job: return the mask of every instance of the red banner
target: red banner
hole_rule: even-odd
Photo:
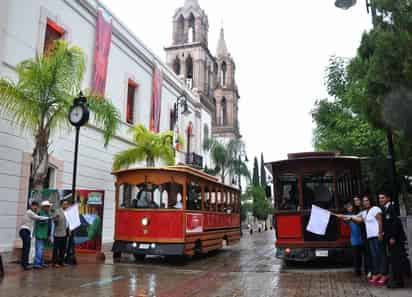
[[[94,93],[101,96],[105,96],[105,92],[107,73],[108,61],[111,43],[112,33],[112,21],[105,18],[104,13],[100,8],[98,12],[96,28],[96,42],[95,47],[94,68],[94,72],[93,77],[92,86]]]
[[[153,71],[152,92],[151,111],[150,124],[150,130],[157,133],[160,132],[160,124],[161,108],[162,86],[163,82],[162,73],[157,64],[155,64],[154,67]]]

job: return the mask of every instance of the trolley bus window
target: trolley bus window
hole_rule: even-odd
[[[224,207],[223,200],[223,193],[221,189],[218,189],[217,192],[217,210],[218,212],[222,212]]]
[[[333,182],[333,175],[326,173],[327,174],[321,173],[317,174],[309,175],[304,176],[303,181],[304,205],[304,209],[309,209],[313,203],[314,204],[322,208],[328,209],[334,207]]]
[[[201,192],[201,188],[199,184],[193,181],[187,184],[187,209],[190,210],[201,210],[201,196],[202,198]]]
[[[149,183],[143,183],[145,184],[133,185],[127,184],[121,185],[119,189],[120,205],[121,208],[150,209],[164,208],[183,208],[182,199],[182,191],[183,187],[180,185],[172,183],[166,183],[158,185]],[[180,200],[178,199],[180,194]],[[179,200],[180,202],[180,207],[179,206]]]
[[[123,208],[133,208],[133,203],[132,203],[134,194],[136,194],[135,188],[133,185],[129,184],[123,184],[119,186],[119,191],[120,207]]]
[[[230,214],[234,212],[234,202],[232,198],[233,198],[233,193],[231,191],[227,191],[226,194],[225,212],[228,214]]]
[[[298,208],[299,202],[298,179],[295,175],[287,174],[288,175],[283,175],[279,177],[279,196],[278,200],[279,210],[289,210],[296,211]]]
[[[204,202],[204,207],[206,211],[210,210],[210,190],[208,186],[205,186],[204,192],[205,198],[204,196],[205,201]]]
[[[211,194],[211,198],[210,209],[212,211],[216,211],[216,191],[215,189],[211,189],[210,196]]]

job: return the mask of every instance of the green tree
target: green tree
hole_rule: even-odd
[[[146,161],[146,167],[155,167],[155,161],[159,159],[163,160],[168,165],[175,165],[175,150],[173,146],[173,132],[169,131],[158,133],[154,133],[141,124],[130,127],[130,131],[133,135],[134,146],[124,151],[117,153],[114,158],[113,169],[116,170],[129,167],[137,162]]]
[[[412,3],[408,1],[388,0],[375,0],[377,12],[374,29],[364,34],[356,56],[351,59],[347,68],[345,100],[350,104],[354,112],[363,116],[376,128],[383,129],[387,132],[389,144],[391,143],[393,131],[395,136],[402,137],[396,130],[403,132],[406,125],[402,123],[411,118],[410,114],[405,113],[409,109],[408,101],[399,96],[412,93],[412,53],[410,49],[412,42]]]
[[[242,222],[246,220],[249,212],[250,213],[253,212],[253,204],[251,202],[247,201],[242,203],[241,212],[241,220]]]
[[[385,134],[382,130],[374,128],[373,126],[360,116],[355,114],[349,109],[345,107],[339,99],[331,101],[324,99],[316,102],[315,108],[312,112],[313,119],[316,124],[314,131],[314,145],[316,150],[321,151],[338,151],[348,155],[363,156],[365,157],[372,156],[384,158],[386,153],[386,139]]]
[[[261,187],[264,189],[266,189],[267,185],[267,179],[265,166],[263,153],[261,153],[261,162],[260,169],[261,173],[260,175],[261,183]]]
[[[250,173],[246,163],[239,158],[239,154],[244,144],[240,139],[234,139],[230,140],[227,144],[221,142],[213,138],[208,138],[210,139],[205,140],[204,147],[205,150],[211,152],[211,155],[215,168],[211,170],[208,170],[208,173],[216,175],[220,175],[222,182],[224,182],[226,177],[228,174],[246,177],[248,179],[250,179]]]
[[[246,196],[251,197],[251,200],[253,200],[253,216],[257,218],[259,220],[266,220],[269,214],[271,214],[273,209],[272,208],[269,201],[266,197],[265,189],[264,189],[260,186],[255,186],[251,185],[247,188],[246,192]]]
[[[255,186],[259,186],[260,184],[259,169],[258,160],[256,156],[254,159],[253,173],[252,182],[252,184]]]
[[[46,56],[39,56],[22,62],[17,65],[16,70],[18,77],[17,83],[7,78],[0,78],[0,112],[12,117],[11,123],[23,131],[28,132],[34,137],[34,147],[32,157],[32,169],[30,175],[34,189],[38,190],[42,189],[46,178],[49,165],[49,149],[51,136],[61,130],[70,130],[70,125],[68,119],[68,113],[73,100],[81,92],[81,85],[85,71],[85,57],[81,49],[75,46],[69,47],[66,41],[59,40],[55,42],[53,50]],[[104,141],[105,147],[118,128],[120,116],[113,104],[108,100],[85,91],[86,96],[92,115],[93,123],[104,131]]]

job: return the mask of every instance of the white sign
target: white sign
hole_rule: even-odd
[[[329,222],[331,213],[327,210],[321,208],[315,205],[312,205],[312,208],[309,222],[307,226],[306,230],[312,233],[319,235],[324,235],[326,234],[326,230]]]
[[[64,213],[69,226],[70,231],[72,231],[79,227],[81,225],[79,211],[78,204],[76,204],[65,210],[65,212]]]

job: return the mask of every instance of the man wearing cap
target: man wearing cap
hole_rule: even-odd
[[[48,266],[44,263],[44,247],[46,243],[49,238],[50,232],[50,221],[36,221],[35,226],[34,235],[36,240],[35,245],[35,256],[33,268],[36,269],[40,269]],[[50,217],[50,207],[53,205],[48,201],[43,201],[41,204],[41,209],[39,212],[39,216],[46,217]]]

